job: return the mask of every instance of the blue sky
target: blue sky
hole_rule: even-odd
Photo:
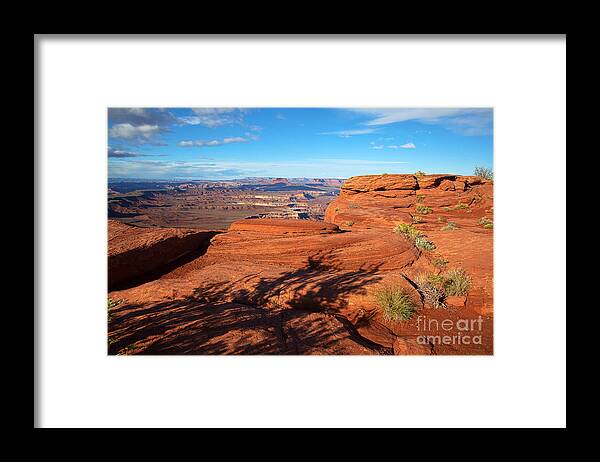
[[[476,166],[493,167],[492,109],[478,108],[410,108],[386,109],[345,108],[108,108],[108,165],[110,178],[183,179],[233,179],[247,177],[284,177],[345,178],[356,175],[413,172],[471,174]]]

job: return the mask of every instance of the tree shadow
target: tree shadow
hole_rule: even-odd
[[[367,293],[365,285],[378,282],[382,277],[377,273],[381,265],[363,266],[355,270],[342,269],[336,263],[332,253],[319,253],[308,258],[305,266],[284,272],[274,277],[264,277],[257,273],[224,283],[207,283],[195,288],[191,296],[180,299],[145,305],[123,304],[111,310],[111,319],[109,323],[109,335],[113,340],[109,348],[109,354],[244,354],[390,354],[391,350],[361,336],[353,324],[339,312],[348,306],[348,297]]]

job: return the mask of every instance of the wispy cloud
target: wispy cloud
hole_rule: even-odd
[[[108,149],[108,157],[117,158],[126,158],[139,157],[144,155],[138,152],[137,152],[119,149],[114,148],[109,146]]]
[[[413,143],[411,142],[400,145],[392,145],[386,146],[390,149],[415,149],[416,147],[417,146]]]
[[[179,120],[185,124],[194,125],[200,125],[212,128],[227,125],[244,123],[244,110],[236,108],[192,108],[193,115],[180,117]]]
[[[373,117],[363,124],[372,127],[377,127],[409,121],[415,121],[428,124],[439,125],[447,129],[460,134],[470,136],[487,135],[492,133],[492,126],[493,110],[490,108],[418,108],[396,109],[353,109],[354,112],[366,114]]]
[[[161,154],[147,153],[120,148],[116,148],[108,145],[107,153],[109,158],[119,158],[123,159],[127,158],[142,157],[165,156],[165,154]]]
[[[244,143],[250,141],[250,138],[238,137],[227,137],[221,140],[212,140],[208,141],[202,140],[182,140],[176,144],[180,147],[212,147],[230,144],[235,143]]]
[[[344,130],[319,133],[322,135],[335,135],[340,137],[347,138],[357,135],[363,135],[373,133],[377,131],[377,129],[371,128],[367,128],[363,129],[358,129]]]

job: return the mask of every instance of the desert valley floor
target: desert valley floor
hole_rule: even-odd
[[[352,177],[346,180],[317,180],[259,179],[225,183],[185,182],[150,185],[127,183],[109,183],[108,264],[108,354],[309,354],[488,355],[493,353],[493,183],[474,176],[391,174]],[[417,282],[422,275],[443,275],[454,269],[462,269],[471,280],[467,295],[445,297],[443,306],[432,306]],[[414,300],[418,309],[409,320],[389,321],[378,308],[375,295],[378,287],[400,287]],[[433,245],[421,250],[405,235],[393,231],[399,223],[409,224]],[[478,330],[480,342],[463,342],[464,326]],[[451,337],[451,342],[436,341],[440,336]]]

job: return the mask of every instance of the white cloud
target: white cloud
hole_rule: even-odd
[[[235,108],[191,108],[195,115],[187,116],[183,116],[179,118],[181,122],[191,125],[201,125],[211,128],[225,125],[242,123],[244,119],[243,114],[245,112],[243,109]]]
[[[388,145],[387,147],[390,149],[415,149],[416,147],[417,146],[413,143],[411,142],[400,145]]]
[[[409,121],[417,121],[422,123],[439,125],[447,129],[463,135],[474,136],[491,134],[492,130],[493,109],[489,108],[417,108],[395,109],[374,109],[353,109],[354,112],[371,115],[373,117],[364,123],[366,126],[380,126]]]
[[[178,122],[178,118],[169,111],[170,110],[159,108],[108,108],[108,115],[109,123],[114,124],[130,124],[134,126],[147,125],[157,125],[163,127],[167,127]]]
[[[119,158],[125,158],[138,157],[143,155],[141,153],[122,149],[114,148],[110,146],[109,146],[107,151],[108,155],[108,157]]]
[[[222,140],[212,140],[208,141],[202,140],[182,140],[176,144],[180,147],[211,147],[224,145],[234,143],[239,143],[248,142],[250,138],[238,137],[227,137]]]
[[[344,130],[329,132],[319,133],[322,135],[335,135],[346,138],[357,135],[361,135],[373,133],[377,131],[377,129],[371,128],[362,129]]]
[[[134,126],[129,123],[120,123],[112,126],[109,130],[109,136],[113,138],[129,140],[150,140],[155,135],[163,131],[163,129],[158,125],[150,125],[146,124],[137,126]]]
[[[375,150],[383,149],[384,147],[383,145],[379,145],[373,144],[370,149],[377,149]]]

